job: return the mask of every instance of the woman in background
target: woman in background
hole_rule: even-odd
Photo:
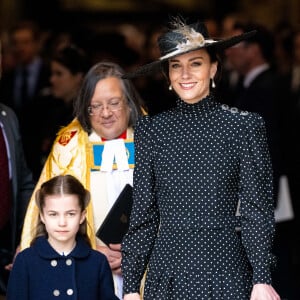
[[[50,60],[50,67],[51,71],[50,80],[51,86],[42,90],[41,94],[36,98],[33,101],[23,113],[24,125],[22,129],[25,150],[29,166],[33,172],[35,181],[38,179],[44,164],[49,154],[57,133],[62,127],[70,123],[74,117],[73,110],[74,102],[78,94],[84,77],[90,66],[89,60],[83,50],[74,45],[68,45],[56,51],[52,56]]]

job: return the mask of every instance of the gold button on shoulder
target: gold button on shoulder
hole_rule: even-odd
[[[71,259],[67,259],[66,262],[67,267],[68,266],[72,265],[72,260]]]
[[[54,290],[53,291],[53,295],[57,297],[58,296],[60,295],[60,291],[56,289]]]
[[[241,114],[243,116],[245,116],[249,114],[249,112],[247,111],[241,111],[240,115]]]
[[[238,109],[235,107],[231,107],[230,110],[230,112],[234,114],[238,112]]]
[[[226,104],[222,104],[221,107],[223,110],[228,110],[229,108],[230,107]]]
[[[51,265],[52,267],[56,267],[57,265],[57,261],[55,260],[51,260]]]
[[[73,293],[73,289],[68,289],[67,291],[67,295],[73,295],[74,291]]]

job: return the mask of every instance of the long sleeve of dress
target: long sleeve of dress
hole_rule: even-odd
[[[272,194],[272,171],[269,152],[266,135],[266,132],[263,119],[257,115],[254,115],[253,121],[247,124],[244,133],[245,134],[244,143],[240,146],[243,148],[241,161],[239,198],[241,203],[240,210],[242,218],[241,232],[243,244],[246,250],[248,258],[253,269],[253,283],[271,283],[271,267],[273,262],[273,258],[271,251],[275,228],[274,213],[274,206]]]
[[[129,230],[123,241],[122,248],[122,270],[124,281],[124,285],[123,289],[125,293],[139,292],[141,280],[145,271],[154,242],[157,234],[159,223],[159,216],[153,188],[153,180],[152,157],[153,157],[151,141],[151,122],[149,117],[145,116],[137,125],[135,133],[135,137],[136,165],[134,175],[133,195],[134,199]]]

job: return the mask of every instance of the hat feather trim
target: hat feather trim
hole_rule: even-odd
[[[181,29],[175,29],[178,30],[189,30],[188,35],[192,36],[193,41],[192,45],[189,41],[180,44],[171,52],[162,57],[158,60],[148,64],[142,66],[138,68],[134,71],[123,75],[122,78],[126,79],[130,79],[150,73],[162,70],[162,63],[170,58],[203,48],[214,48],[218,52],[230,47],[243,41],[251,37],[256,34],[257,30],[250,31],[224,40],[219,40],[205,39],[201,33],[197,33],[196,31],[192,32],[190,29],[181,27]]]

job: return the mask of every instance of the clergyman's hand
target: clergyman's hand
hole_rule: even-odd
[[[122,275],[121,274],[121,244],[109,244],[109,247],[105,246],[97,246],[97,250],[104,254],[106,256],[109,263],[111,269],[114,274]]]
[[[5,266],[5,269],[9,271],[11,271],[13,266],[13,264],[17,255],[20,251],[20,244],[16,249],[13,259],[13,261],[9,264]]]

